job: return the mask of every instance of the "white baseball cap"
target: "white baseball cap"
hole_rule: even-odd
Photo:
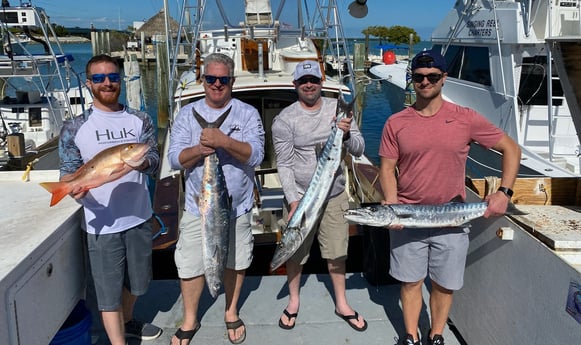
[[[297,65],[293,74],[294,80],[297,80],[304,76],[309,75],[314,76],[318,78],[322,78],[322,74],[318,62],[310,60],[304,60]]]

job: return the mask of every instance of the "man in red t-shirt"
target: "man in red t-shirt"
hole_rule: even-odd
[[[498,191],[486,197],[488,204],[484,217],[503,215],[507,208],[518,171],[521,154],[519,145],[484,117],[473,110],[446,101],[442,98],[441,91],[447,76],[447,63],[438,51],[429,50],[418,53],[412,61],[412,78],[417,101],[408,108],[391,116],[386,122],[383,131],[379,151],[381,161],[380,178],[385,204],[440,204],[448,202],[459,195],[465,200],[465,168],[470,142],[477,142],[487,149],[492,148],[502,153],[502,175],[501,186]],[[468,230],[461,228],[404,229],[401,225],[393,225],[390,234],[390,274],[401,282],[401,298],[406,334],[401,343],[405,345],[419,345],[418,324],[422,303],[422,285],[428,272],[432,286],[430,297],[431,329],[428,335],[428,345],[445,344],[442,335],[452,303],[453,291],[462,288],[468,241]]]

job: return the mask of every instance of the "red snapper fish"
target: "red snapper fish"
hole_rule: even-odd
[[[117,179],[128,173],[123,166],[128,165],[134,168],[139,166],[145,161],[145,155],[151,147],[147,144],[141,143],[129,143],[114,146],[101,151],[65,180],[58,182],[44,182],[39,184],[52,194],[50,206],[53,206],[74,190],[87,191]]]

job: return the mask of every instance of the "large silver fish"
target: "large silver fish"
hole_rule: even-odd
[[[346,103],[341,94],[337,102],[336,121],[319,157],[315,171],[304,194],[283,233],[281,240],[276,249],[270,265],[271,272],[275,270],[288,260],[296,251],[310,232],[312,231],[323,210],[323,205],[326,200],[332,185],[337,170],[341,161],[341,156],[343,140],[343,131],[336,126],[342,118],[351,117],[355,97],[350,103]]]
[[[224,174],[217,153],[212,153],[204,158],[204,165],[201,190],[198,199],[198,206],[201,214],[202,232],[202,251],[204,266],[204,272],[206,283],[212,297],[216,297],[222,285],[224,272],[228,256],[229,238],[229,232],[231,217],[231,198],[228,192]],[[203,128],[209,127],[218,128],[230,111],[228,109],[216,122],[209,124],[194,110],[194,116]]]
[[[390,225],[402,225],[409,228],[421,228],[454,227],[463,226],[472,220],[481,217],[484,213],[487,207],[487,202],[466,203],[458,202],[451,202],[439,205],[404,204],[376,205],[353,209],[345,211],[344,216],[347,220],[355,223],[377,227],[386,227]]]

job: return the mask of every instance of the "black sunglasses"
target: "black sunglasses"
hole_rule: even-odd
[[[219,80],[222,85],[224,85],[229,84],[229,83],[232,78],[233,77],[227,76],[223,76],[219,77],[210,75],[204,75],[205,81],[210,85],[214,84],[217,81],[215,80]]]
[[[108,74],[92,74],[90,78],[93,83],[103,83],[107,77],[108,79],[109,77],[109,81],[113,83],[119,83],[121,78],[119,73],[110,73]]]
[[[296,82],[300,85],[303,85],[308,83],[315,84],[320,84],[321,82],[321,78],[304,76],[306,77],[304,77],[299,78]]]
[[[427,78],[430,83],[434,84],[441,80],[444,74],[432,73],[426,75],[418,73],[413,73],[412,76],[412,80],[417,83],[419,83],[423,82],[424,78]]]

